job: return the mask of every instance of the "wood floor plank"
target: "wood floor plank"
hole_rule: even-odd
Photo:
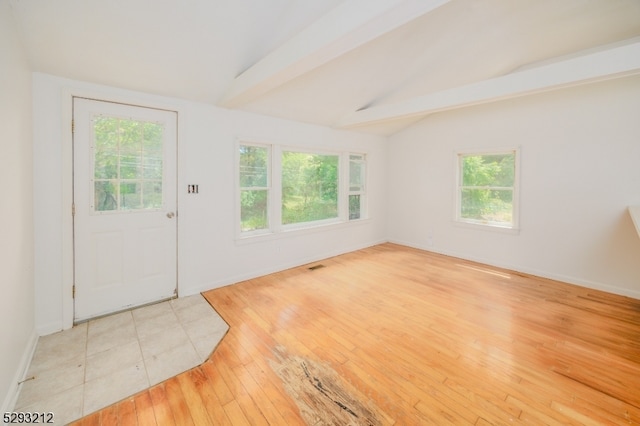
[[[139,426],[151,426],[156,424],[156,421],[153,404],[149,392],[141,392],[134,397],[135,408],[137,417],[137,421]]]
[[[383,244],[207,292],[203,294],[230,326],[230,330],[208,361],[197,367],[135,396],[131,405],[116,404],[101,411],[104,425],[133,407],[139,424],[301,425],[330,424],[413,425],[434,424],[517,425],[640,424],[640,394],[640,301],[633,299],[393,244]],[[76,424],[100,424],[100,416],[91,415]]]
[[[201,368],[203,372],[207,377],[221,405],[225,405],[233,400],[234,396],[216,367],[216,363],[221,357],[214,352],[214,358],[202,364]]]
[[[112,409],[112,407],[108,407],[100,411],[94,412],[70,424],[74,426],[98,426],[101,424],[100,419],[103,412],[107,410]]]
[[[158,425],[175,425],[174,417],[166,393],[164,383],[161,383],[149,389],[150,398],[153,404],[155,418]]]
[[[189,371],[176,377],[188,408],[190,416],[196,426],[214,425],[209,415],[205,409],[203,401],[194,379],[194,372]]]
[[[206,411],[214,425],[229,426],[233,426],[224,411],[223,406],[217,396],[211,382],[201,367],[191,370],[189,373],[189,377],[193,382],[198,391],[203,407]]]
[[[191,416],[190,410],[181,389],[178,377],[174,377],[164,382],[165,387],[166,397],[177,425],[183,425],[187,426],[194,425],[194,422]]]
[[[107,425],[111,424],[115,425],[119,423],[118,416],[119,404],[115,404],[108,407],[100,413],[99,423],[103,425]]]
[[[137,415],[135,409],[135,403],[133,398],[128,398],[118,403],[118,423],[122,425],[130,425],[134,426],[138,424],[137,419]]]

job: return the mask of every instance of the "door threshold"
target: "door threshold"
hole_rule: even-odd
[[[107,317],[121,313],[134,310],[140,308],[161,303],[179,298],[176,294],[172,295],[172,296],[154,301],[153,301],[139,305],[129,307],[119,310],[80,320],[74,320],[73,325],[74,326],[78,325],[94,320]]]

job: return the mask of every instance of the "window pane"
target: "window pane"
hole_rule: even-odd
[[[461,212],[461,218],[485,222],[502,223],[511,225],[513,217],[513,190],[468,189],[462,189],[461,197],[462,197],[461,203],[462,207]]]
[[[95,149],[94,174],[95,179],[113,179],[117,178],[118,168],[118,162],[117,155],[119,147],[118,124],[118,119],[107,117],[96,117],[94,120]]]
[[[107,150],[99,151],[96,150],[95,156],[94,167],[94,177],[97,179],[113,179],[117,178],[118,174],[118,161],[117,151],[105,151]]]
[[[142,209],[141,196],[141,192],[142,186],[140,182],[128,182],[124,183],[120,183],[120,210]]]
[[[162,202],[163,134],[164,128],[162,124],[113,117],[99,116],[93,120],[94,148],[93,162],[94,172],[94,211],[105,211],[162,208]]]
[[[145,152],[162,152],[163,142],[163,131],[164,129],[162,125],[157,123],[145,122],[143,125],[143,147]]]
[[[120,149],[121,151],[134,153],[139,152],[142,150],[143,131],[143,123],[138,121],[133,120],[119,119]]]
[[[515,154],[488,155],[480,155],[466,156],[462,157],[462,186],[482,186],[505,187],[513,187],[514,183],[515,167]]]
[[[142,170],[141,165],[142,157],[138,154],[124,154],[120,156],[120,179],[137,179],[142,177]]]
[[[97,151],[105,151],[116,152],[119,148],[119,143],[118,118],[99,116],[94,118],[94,134]]]
[[[338,155],[324,155],[285,151],[282,155],[282,224],[288,224],[308,222],[338,217]]]
[[[268,147],[261,147],[241,145],[240,148],[240,187],[244,188],[259,187],[268,187]]]
[[[359,195],[349,195],[349,220],[358,219],[361,217],[361,196]]]
[[[364,184],[364,179],[365,163],[361,162],[350,161],[350,170],[349,175],[350,191],[357,191],[361,190]]]
[[[117,198],[116,187],[112,181],[96,181],[94,184],[94,211],[110,211],[117,210]]]
[[[145,152],[144,160],[143,173],[143,177],[146,179],[162,179],[162,171],[163,161],[162,152]]]
[[[268,190],[241,190],[241,230],[243,232],[268,228]]]
[[[158,209],[162,208],[162,181],[148,181],[143,183],[143,205],[145,209]]]

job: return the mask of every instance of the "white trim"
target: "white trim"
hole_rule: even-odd
[[[521,147],[513,147],[500,149],[480,150],[467,149],[454,152],[454,168],[455,176],[454,183],[455,187],[454,208],[454,215],[453,220],[455,225],[459,225],[465,227],[479,229],[493,230],[515,234],[519,232],[520,179],[520,167]],[[511,226],[505,225],[501,223],[486,221],[486,222],[475,220],[461,218],[461,189],[462,170],[461,158],[465,156],[480,156],[505,155],[512,152],[515,156],[514,161],[514,178],[512,202],[512,221]]]
[[[251,237],[273,233],[274,220],[273,213],[273,175],[274,144],[255,142],[241,138],[236,138],[234,157],[234,200],[234,221],[235,227],[234,234],[236,239]],[[268,150],[267,163],[267,185],[265,188],[259,187],[255,189],[268,190],[267,205],[267,228],[243,232],[241,228],[241,200],[240,171],[240,146],[250,146],[264,148]]]
[[[242,244],[248,240],[261,241],[278,238],[282,234],[290,234],[317,228],[324,228],[351,222],[348,218],[348,212],[349,156],[352,152],[327,149],[316,149],[312,147],[300,147],[293,145],[278,144],[266,142],[259,142],[252,138],[238,136],[235,141],[234,166],[235,175],[234,182],[234,216],[235,228],[234,232],[236,244]],[[282,195],[282,168],[281,159],[284,151],[307,154],[334,156],[338,157],[338,198],[337,203],[338,217],[321,220],[283,225],[281,205]],[[265,229],[245,232],[241,232],[241,219],[239,169],[239,149],[241,145],[264,147],[269,149],[269,198],[268,202],[269,228]],[[357,153],[366,159],[366,153]]]
[[[181,167],[179,163],[181,146],[180,142],[183,138],[185,116],[184,109],[177,104],[170,104],[163,100],[149,100],[134,95],[116,94],[106,91],[68,86],[61,88],[62,146],[62,162],[61,166],[62,176],[62,226],[62,245],[61,249],[62,263],[61,267],[62,271],[62,293],[61,297],[62,309],[62,330],[73,328],[74,318],[74,300],[72,296],[74,275],[73,234],[73,220],[71,214],[71,208],[73,201],[73,136],[71,126],[73,115],[73,98],[80,98],[92,99],[105,102],[110,102],[175,112],[177,116],[177,135],[176,169],[177,189],[176,212],[179,211],[182,183],[179,171]],[[50,330],[53,324],[38,327],[42,330],[54,332],[59,329]],[[177,234],[177,245],[176,258],[178,262],[180,250],[179,234]],[[179,294],[180,270],[178,266],[177,271],[177,290]],[[179,231],[179,214],[177,214],[177,228]]]
[[[368,224],[372,222],[372,220],[367,218],[368,219],[362,219],[347,221],[334,220],[330,222],[322,221],[303,223],[307,226],[301,226],[283,230],[279,232],[274,232],[248,235],[237,238],[235,242],[238,246],[249,244],[258,243],[310,234],[338,229],[347,228],[360,225]]]
[[[628,297],[640,300],[640,291],[632,290],[625,288],[579,278],[562,274],[549,273],[538,269],[525,267],[521,265],[515,265],[510,263],[496,262],[486,258],[478,256],[470,256],[454,250],[444,250],[404,241],[402,240],[390,239],[388,242],[448,256],[480,263],[487,265],[510,270],[515,272],[519,272],[564,283],[578,286],[587,289],[591,289]]]
[[[199,293],[226,286],[263,276],[308,264],[320,261],[344,254],[371,247],[388,242],[387,240],[383,239],[338,250],[333,250],[312,256],[293,261],[270,266],[266,268],[248,273],[239,274],[223,279],[211,282],[196,288],[191,288],[189,295]]]
[[[16,404],[22,387],[20,382],[24,380],[28,372],[38,341],[38,335],[35,329],[31,333],[31,334],[23,352],[20,362],[10,383],[10,387],[0,408],[0,413],[10,412],[14,410]]]

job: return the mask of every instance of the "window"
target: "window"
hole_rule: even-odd
[[[240,208],[240,226],[242,232],[269,230],[270,166],[270,148],[265,146],[245,145],[240,145],[239,152]]]
[[[349,192],[348,196],[349,216],[349,220],[361,219],[364,215],[365,197],[366,163],[364,154],[363,154],[350,154],[349,159]]]
[[[93,118],[92,136],[93,140],[92,152],[93,158],[93,211],[97,212],[141,210],[162,208],[163,146],[163,135],[164,129],[163,124],[99,115]]]
[[[281,159],[282,177],[282,224],[287,225],[338,218],[338,187],[339,155],[325,155],[301,152],[283,151]]]
[[[365,154],[318,152],[283,148],[277,145],[268,145],[240,142],[238,146],[239,235],[243,237],[284,231],[366,218],[366,161]]]
[[[502,152],[490,153],[470,153],[458,154],[458,195],[457,220],[463,222],[508,228],[516,228],[517,189],[516,175],[517,153],[516,149]]]

